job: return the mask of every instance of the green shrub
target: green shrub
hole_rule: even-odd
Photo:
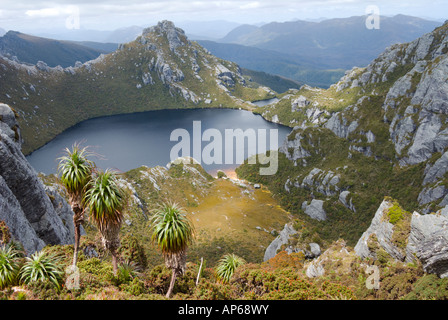
[[[18,253],[12,246],[2,245],[0,248],[0,289],[2,289],[15,284],[20,268],[20,263],[19,259],[20,257]]]
[[[234,254],[227,254],[223,256],[223,257],[219,262],[216,268],[216,271],[218,279],[224,283],[227,283],[233,275],[236,269],[240,266],[246,263],[244,259]]]
[[[217,173],[217,178],[220,179],[226,177],[228,176],[225,174],[226,173],[220,170],[218,170]]]
[[[25,257],[25,262],[20,271],[20,280],[27,284],[34,282],[49,282],[59,289],[61,288],[61,284],[64,273],[63,269],[61,263],[60,265],[61,258],[48,253],[44,249],[39,252],[35,252],[31,257]]]
[[[444,278],[442,279],[437,276],[433,274],[427,274],[422,277],[414,284],[414,288],[412,292],[405,296],[404,299],[417,300],[448,300],[448,278]]]
[[[100,287],[111,284],[114,279],[114,277],[111,263],[104,261],[97,258],[93,258],[78,262],[77,266],[80,272],[80,281],[82,285],[84,284],[89,286],[96,287]]]
[[[229,284],[215,283],[208,281],[202,281],[194,288],[194,298],[202,300],[228,300],[235,299],[232,288]]]

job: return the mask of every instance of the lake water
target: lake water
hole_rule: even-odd
[[[102,157],[91,158],[102,169],[111,168],[124,172],[145,165],[149,167],[153,167],[158,165],[165,166],[170,162],[170,152],[185,139],[179,137],[174,141],[170,141],[171,134],[174,130],[178,129],[190,135],[190,155],[199,154],[192,148],[195,146],[203,149],[220,136],[214,136],[207,140],[201,134],[210,129],[216,129],[222,134],[222,147],[225,147],[225,130],[236,129],[246,130],[253,129],[257,134],[265,129],[267,134],[266,149],[269,150],[272,145],[269,139],[271,129],[278,129],[278,146],[280,146],[290,132],[291,128],[269,122],[249,111],[225,109],[192,109],[188,110],[166,110],[111,116],[92,119],[80,123],[68,129],[44,146],[26,157],[36,171],[48,174],[57,172],[58,158],[62,156],[65,148],[70,147],[77,141]],[[204,160],[200,162],[209,173],[215,174],[218,169],[230,171],[240,165],[236,162],[236,155],[239,150],[235,143],[233,150],[235,162],[226,164],[216,163],[206,164]],[[244,143],[244,152],[245,157],[259,153],[259,138],[255,147]],[[225,163],[225,150],[222,148],[222,162]],[[208,153],[215,156],[215,151]]]

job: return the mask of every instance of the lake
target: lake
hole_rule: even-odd
[[[90,150],[101,156],[93,158],[98,167],[105,169],[110,168],[123,172],[145,165],[149,167],[159,166],[165,166],[171,161],[170,154],[173,149],[179,149],[180,144],[191,147],[189,156],[202,155],[198,148],[205,151],[206,145],[222,146],[222,161],[212,162],[205,157],[200,162],[208,173],[216,174],[216,170],[231,171],[239,165],[236,159],[238,152],[244,152],[244,158],[262,152],[263,145],[259,134],[266,132],[266,151],[273,145],[269,138],[272,130],[277,130],[278,134],[277,146],[280,146],[290,132],[291,128],[266,121],[261,116],[245,110],[223,109],[185,109],[183,110],[164,110],[102,117],[84,121],[66,130],[44,146],[26,157],[36,171],[47,174],[56,173],[58,162],[57,158],[61,157],[65,148],[70,147],[76,142],[81,142],[81,146],[89,146]],[[239,128],[246,133],[248,129],[255,132],[258,139],[256,144],[244,143],[243,147],[235,142],[232,150],[235,161],[225,161],[225,152],[230,153],[229,148],[225,149],[226,131],[237,133]],[[219,152],[217,148],[208,154],[219,160]],[[173,131],[184,133],[184,137],[180,135],[171,139]],[[212,138],[205,138],[206,133],[213,133]],[[179,152],[179,156],[188,154],[182,154],[186,147]],[[219,132],[223,141],[217,141],[220,137]],[[190,135],[188,142],[185,135]]]

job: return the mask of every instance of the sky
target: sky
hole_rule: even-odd
[[[109,0],[0,0],[0,29],[21,31],[71,29],[113,30],[134,25],[147,27],[153,25],[162,20],[170,20],[175,22],[188,21],[200,21],[223,20],[241,23],[255,24],[264,22],[319,19],[323,17],[328,18],[357,16],[366,14],[366,9],[370,6],[376,6],[379,10],[380,15],[386,15],[405,14],[439,21],[447,19],[448,7],[448,0],[437,0],[429,2],[425,0],[279,0],[228,0],[224,1],[206,0],[129,0],[123,1]]]

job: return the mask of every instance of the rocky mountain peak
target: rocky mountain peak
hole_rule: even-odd
[[[169,44],[170,50],[174,52],[178,47],[185,45],[189,43],[184,31],[181,29],[175,26],[173,22],[167,20],[163,20],[156,25],[143,30],[142,34],[144,37],[153,34],[157,36],[163,36],[167,38]]]

